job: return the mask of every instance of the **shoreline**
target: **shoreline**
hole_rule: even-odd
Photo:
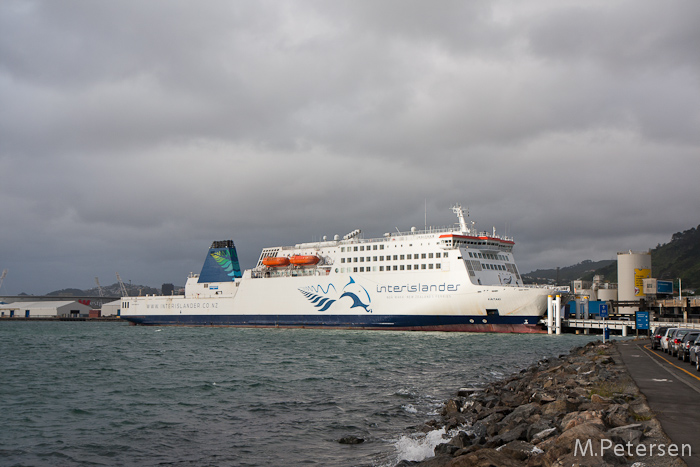
[[[126,321],[117,316],[113,317],[58,317],[52,316],[42,317],[6,317],[0,318],[0,322],[27,321],[40,321],[47,322],[45,321],[62,322],[82,322],[86,321],[91,322],[126,322]]]
[[[402,460],[395,467],[419,466],[423,467],[498,466],[519,466],[542,467],[571,465],[586,466],[622,465],[649,466],[686,466],[680,456],[684,447],[675,445],[668,437],[623,363],[614,342],[605,343],[594,341],[555,358],[541,360],[516,374],[482,388],[464,388],[457,391],[457,396],[445,402],[439,418],[428,421],[419,431],[427,432],[444,429],[443,442],[434,447],[435,456],[420,461]]]

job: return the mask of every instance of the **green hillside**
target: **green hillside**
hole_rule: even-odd
[[[652,252],[652,274],[655,278],[669,280],[681,279],[683,288],[700,288],[700,226],[689,230],[673,234],[670,244],[658,245]]]
[[[585,260],[575,265],[560,268],[558,273],[556,269],[540,269],[522,275],[523,281],[528,284],[539,283],[539,284],[548,283],[555,284],[558,276],[559,281],[556,285],[568,285],[571,281],[580,279],[584,276],[593,276],[594,272],[611,264],[616,267],[616,260],[607,260],[597,261]]]

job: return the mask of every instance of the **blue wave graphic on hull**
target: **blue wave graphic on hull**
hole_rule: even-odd
[[[343,292],[337,300],[326,296],[332,287],[337,294],[337,289],[332,283],[327,286],[325,291],[320,284],[316,286],[310,286],[303,289],[298,289],[309,301],[319,311],[327,311],[335,302],[340,300],[345,297],[351,298],[352,302],[350,309],[358,307],[363,308],[367,313],[372,313],[372,309],[368,307],[371,300],[369,293],[364,287],[356,283],[351,276],[350,281],[343,288]],[[367,305],[358,295],[358,293],[367,297]],[[346,291],[347,288],[354,284],[353,289],[358,292]],[[324,295],[319,295],[320,291]]]
[[[336,301],[330,299],[326,297],[325,298],[319,295],[313,294],[306,291],[300,290],[302,294],[304,294],[317,309],[318,307],[318,311],[325,311]]]
[[[306,287],[309,289],[313,291],[314,292],[318,292],[319,290],[324,294],[328,294],[329,291],[331,287],[336,291],[335,287],[331,282],[326,289],[324,291],[322,285],[318,284],[317,286],[312,286]]]

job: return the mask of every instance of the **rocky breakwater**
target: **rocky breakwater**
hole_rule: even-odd
[[[445,429],[445,442],[434,447],[435,456],[421,461],[401,461],[397,467],[416,466],[428,467],[491,466],[582,466],[633,465],[637,466],[686,465],[680,458],[670,456],[658,446],[668,446],[671,442],[662,430],[642,395],[628,374],[613,343],[592,342],[558,358],[542,360],[514,376],[483,388],[460,389],[457,397],[446,402],[439,419],[427,422],[422,431]]]

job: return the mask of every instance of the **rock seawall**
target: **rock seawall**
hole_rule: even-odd
[[[516,375],[483,388],[461,388],[456,397],[445,402],[440,418],[426,423],[422,431],[444,428],[448,434],[444,443],[436,446],[434,457],[420,461],[401,461],[396,467],[527,466],[531,467],[628,465],[643,466],[684,466],[684,461],[666,452],[671,443],[622,363],[614,344],[597,341],[574,349],[567,355],[540,361]]]

